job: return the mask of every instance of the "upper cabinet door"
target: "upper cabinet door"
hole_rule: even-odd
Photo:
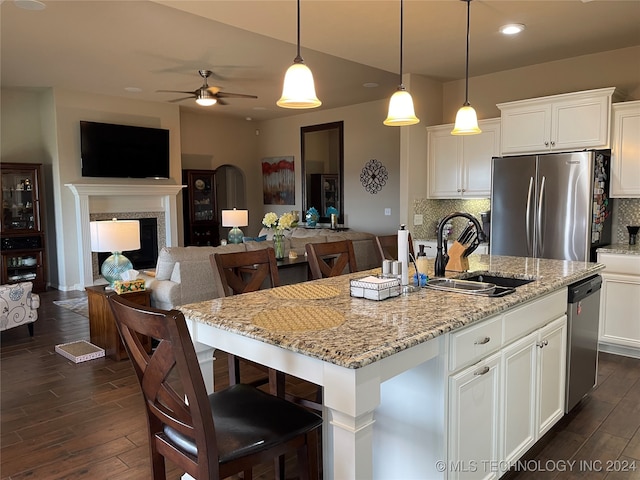
[[[613,114],[612,129],[611,186],[611,197],[640,198],[640,101],[616,103],[612,107]]]
[[[600,89],[524,100],[499,104],[497,106],[501,110],[502,130],[502,155],[544,153],[558,151],[568,151],[595,148],[607,148],[609,144],[609,131],[612,96],[615,88]]]
[[[34,165],[33,167],[25,165],[3,164],[1,177],[2,191],[2,230],[3,234],[13,233],[20,234],[37,233],[41,232],[39,178],[39,165]]]
[[[490,197],[491,177],[491,160],[493,156],[498,156],[500,147],[500,119],[480,120],[479,123],[482,133],[476,135],[462,136],[455,136],[450,133],[453,128],[452,124],[428,127],[428,198],[486,198]]]

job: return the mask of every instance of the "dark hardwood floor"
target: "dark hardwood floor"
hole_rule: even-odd
[[[146,425],[138,383],[129,361],[115,362],[107,357],[76,364],[53,352],[56,344],[89,338],[88,319],[53,304],[54,300],[83,296],[81,292],[68,293],[52,290],[41,294],[41,305],[33,339],[25,327],[4,331],[0,335],[0,478],[4,480],[38,479],[115,480],[146,480],[150,478]],[[640,360],[606,354],[600,356],[598,388],[546,436],[542,446],[527,457],[543,467],[576,460],[572,471],[539,471],[511,473],[509,478],[526,479],[591,479],[624,480],[640,479]],[[226,384],[226,360],[221,352],[215,365],[217,386],[221,388]],[[271,464],[256,470],[255,479],[274,478]],[[606,472],[607,467],[618,469],[625,462],[635,462],[636,472]],[[168,464],[168,479],[179,479],[182,472]],[[599,459],[602,471],[583,471],[589,465],[597,470]],[[292,385],[304,391],[304,385]],[[289,460],[287,478],[295,475],[289,471]],[[608,465],[607,460],[621,463]]]

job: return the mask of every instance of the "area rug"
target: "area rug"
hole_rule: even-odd
[[[106,356],[105,355],[105,350],[99,347],[86,341],[82,340],[58,345],[55,346],[55,351],[59,354],[71,360],[75,363],[80,363],[86,361]]]
[[[88,307],[88,302],[87,297],[80,297],[78,298],[64,300],[52,301],[56,305],[68,309],[74,312],[87,318],[89,318]]]

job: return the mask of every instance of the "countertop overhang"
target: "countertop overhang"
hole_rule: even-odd
[[[517,288],[515,293],[501,297],[484,297],[437,291],[423,288],[415,292],[381,301],[350,297],[349,280],[381,273],[378,269],[298,284],[303,292],[298,298],[289,294],[292,286],[282,287],[186,305],[179,307],[187,319],[262,341],[298,353],[347,368],[357,369],[470,324],[499,314],[600,272],[605,265],[595,263],[485,255],[470,255],[470,272],[483,272],[518,278],[534,278],[533,282]],[[286,329],[265,327],[264,318],[271,314],[289,319]],[[321,295],[305,294],[312,286],[320,287]],[[458,277],[461,273],[447,272],[447,277]],[[321,322],[330,320],[332,326],[323,327]],[[433,265],[428,274],[433,275]],[[315,323],[315,327],[304,327]]]

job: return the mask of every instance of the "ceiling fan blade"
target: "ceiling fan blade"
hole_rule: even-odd
[[[158,90],[155,92],[174,93],[179,93],[190,94],[195,96],[197,93],[193,91],[186,91],[168,90]]]
[[[228,105],[228,102],[227,102],[220,98],[217,98],[217,104],[222,105]]]
[[[215,95],[219,98],[251,98],[255,99],[259,98],[256,95],[242,94],[227,92],[220,92]]]
[[[210,93],[215,94],[217,94],[221,89],[220,87],[216,86],[209,86],[207,89]]]

